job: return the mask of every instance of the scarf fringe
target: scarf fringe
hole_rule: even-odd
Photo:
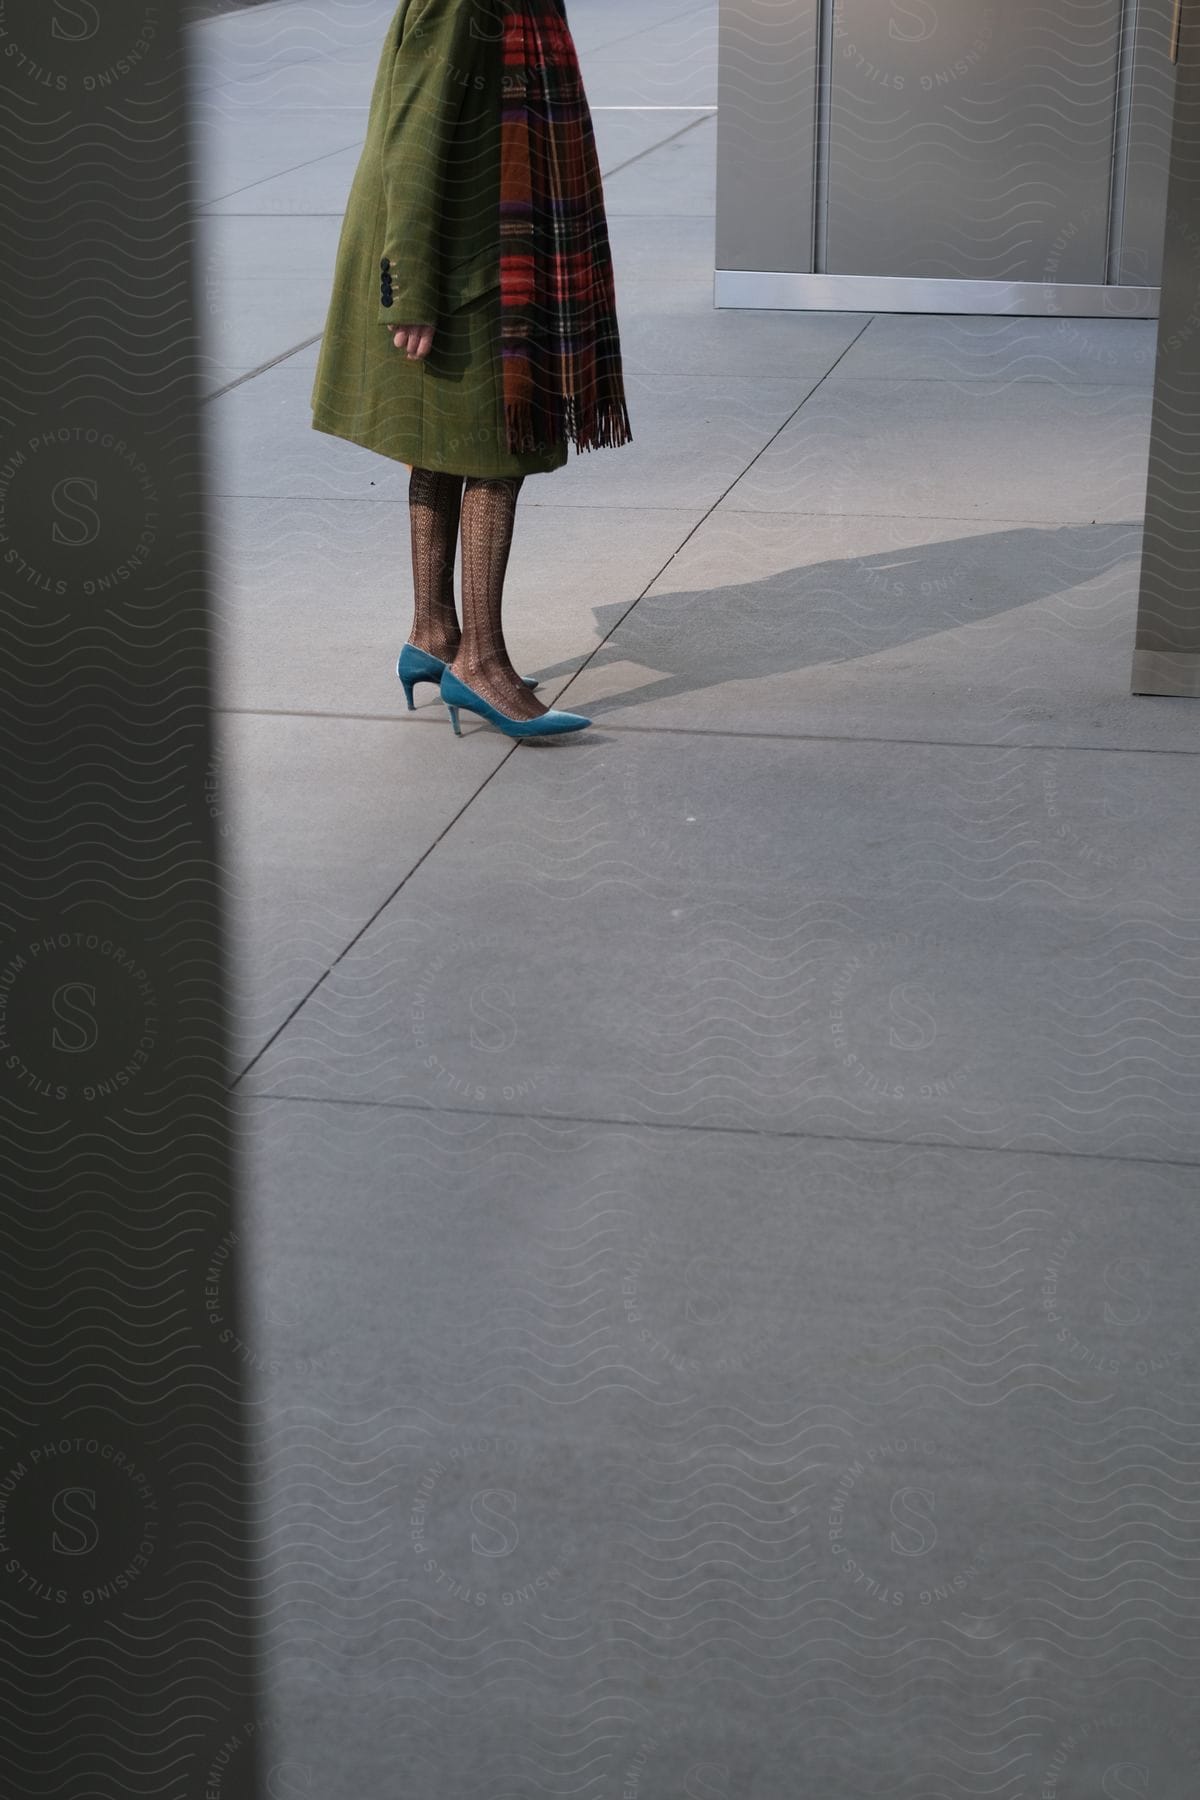
[[[509,450],[518,454],[533,453],[566,437],[575,442],[577,454],[597,448],[618,447],[633,440],[626,401],[622,396],[596,404],[582,403],[577,395],[553,397],[549,406],[526,400],[506,402],[506,428]]]
[[[575,440],[577,452],[605,447],[617,447],[630,441],[632,436],[626,403],[623,398],[610,400],[588,410],[587,422],[580,420],[573,400],[568,403],[568,435]]]

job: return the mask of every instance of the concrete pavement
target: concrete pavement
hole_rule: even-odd
[[[210,465],[220,610],[220,745],[209,789],[228,852],[238,1063],[249,1185],[246,1266],[263,1471],[263,1603],[276,1789],[350,1797],[761,1800],[1099,1791],[1114,1767],[1146,1769],[1145,1792],[1174,1792],[1193,1765],[1195,1514],[1200,1466],[1192,1223],[1200,1158],[1200,890],[1195,707],[1128,695],[1154,345],[1151,323],[713,312],[716,10],[713,0],[569,0],[605,168],[634,442],[525,483],[505,623],[516,662],[596,723],[575,742],[519,749],[481,725],[456,741],[432,689],[409,717],[393,671],[411,607],[404,469],[310,431],[308,400],[338,230],[390,4],[279,0],[195,26]]]

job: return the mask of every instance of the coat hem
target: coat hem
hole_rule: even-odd
[[[490,460],[476,456],[468,467],[465,458],[436,456],[423,451],[419,442],[406,449],[392,438],[387,445],[372,439],[371,434],[333,423],[314,414],[312,428],[378,454],[407,467],[419,466],[440,473],[488,478],[519,474],[549,473],[565,465],[566,456],[557,454],[544,456],[524,455]]]

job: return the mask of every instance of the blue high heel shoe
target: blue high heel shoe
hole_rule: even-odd
[[[442,672],[447,666],[441,659],[421,650],[409,642],[403,646],[397,665],[397,673],[405,692],[409,710],[415,710],[413,688],[420,682],[440,683]],[[524,684],[534,690],[539,684],[536,679],[522,677]]]
[[[476,714],[510,737],[521,739],[546,738],[579,730],[591,724],[588,718],[568,712],[553,710],[531,719],[521,720],[508,717],[468,687],[446,667],[440,679],[440,694],[448,709],[455,734],[460,736],[459,708]]]

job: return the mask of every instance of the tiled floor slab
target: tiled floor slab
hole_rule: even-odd
[[[245,83],[306,62],[327,64],[377,54],[394,7],[375,3],[331,6],[317,0],[312,4],[252,6],[193,24],[188,33],[188,54],[194,82],[201,89]]]
[[[1142,533],[1133,525],[994,525],[986,521],[738,513],[721,508],[703,521],[570,687],[568,702],[603,724],[820,736],[1200,750],[1194,713],[1187,702],[1133,697],[1129,691]]]
[[[694,122],[685,115],[665,115],[679,118],[679,133],[605,178],[604,187],[606,210],[609,214],[689,215],[712,217],[715,212],[716,174],[716,115],[710,112]]]
[[[579,48],[588,95],[593,106],[615,100],[643,104],[715,104],[717,97],[717,21],[711,7],[682,10],[656,23],[649,22],[635,35]]]
[[[214,567],[218,705],[236,708],[400,716],[405,706],[395,673],[396,655],[409,630],[412,608],[407,502],[402,489],[391,506],[364,501],[228,500],[215,526]],[[695,524],[698,513],[643,509],[624,510],[520,508],[506,580],[504,629],[510,652],[525,673],[543,676],[543,696],[549,704],[615,618],[625,612]],[[421,720],[449,726],[435,688],[425,683],[414,691]]]
[[[211,22],[203,22],[191,29],[188,41],[189,87],[198,95],[222,87],[255,79],[269,81],[277,72],[291,67],[315,62],[320,53],[311,42],[300,38],[263,47],[224,45],[213,31]]]
[[[655,1775],[655,1760],[665,1780],[678,1771],[692,1786],[719,1778],[713,1771],[732,1771],[735,1747],[740,1750],[737,1774],[745,1800],[786,1792],[789,1775],[817,1778],[827,1800],[845,1800],[845,1792],[835,1786],[829,1749],[822,1750],[819,1777],[812,1761],[811,1726],[807,1753],[792,1743],[776,1743],[765,1726],[778,1701],[746,1701],[726,1720],[714,1705],[682,1709],[676,1723],[667,1723],[677,1710],[660,1703],[648,1709],[631,1690],[637,1678],[631,1667],[625,1683],[589,1665],[582,1672],[589,1698],[581,1708],[574,1693],[562,1692],[562,1663],[547,1658],[532,1660],[536,1692],[507,1684],[507,1692],[471,1698],[461,1663],[441,1662],[438,1703],[416,1692],[411,1659],[401,1660],[389,1693],[313,1670],[282,1695],[267,1753],[272,1767],[330,1800],[354,1800],[357,1795],[384,1793],[397,1768],[403,1768],[405,1800],[443,1800],[447,1794],[537,1794],[540,1800],[564,1800],[583,1791],[601,1800],[619,1800],[630,1776]],[[861,1736],[857,1756],[846,1765],[847,1781],[860,1779]]]
[[[1061,522],[1138,521],[1144,513],[1151,395],[1128,385],[1095,383],[1068,387],[1044,382],[959,382],[847,377],[822,387],[737,484],[724,503],[730,509]]]
[[[688,1659],[691,1684],[663,1691],[660,1659],[627,1660],[626,1675],[586,1681],[587,1702],[567,1708],[551,1688],[553,1665],[527,1690],[474,1696],[443,1667],[436,1705],[397,1676],[398,1696],[314,1672],[280,1704],[271,1767],[333,1800],[383,1791],[397,1766],[406,1772],[406,1800],[442,1800],[447,1793],[469,1793],[480,1780],[488,1797],[536,1792],[541,1800],[567,1800],[591,1789],[599,1800],[623,1800],[646,1791],[758,1800],[818,1792],[824,1800],[851,1800],[895,1790],[898,1765],[915,1796],[964,1788],[964,1768],[985,1783],[1052,1789],[1064,1764],[1084,1794],[1098,1792],[1112,1769],[1145,1771],[1162,1792],[1186,1794],[1193,1764],[1191,1740],[1178,1721],[1178,1705],[1160,1685],[1131,1702],[1119,1684],[1093,1682],[1079,1672],[1053,1680],[1051,1698],[1034,1682],[1007,1683],[994,1667],[980,1669],[958,1643],[943,1652],[936,1672],[915,1671],[907,1639],[886,1661],[906,1667],[906,1704],[891,1711],[861,1659],[839,1655],[836,1699],[829,1699],[818,1674],[765,1654],[727,1686],[710,1677],[701,1687]],[[728,1647],[739,1633],[720,1634]]]
[[[717,97],[715,62],[696,61],[676,62],[671,56],[661,63],[646,62],[623,45],[620,54],[591,56],[582,64],[589,105],[594,109],[619,105],[692,108],[715,106]]]
[[[1186,813],[1195,778],[1192,758],[696,737],[605,736],[601,730],[571,745],[521,749],[255,1068],[255,1091],[498,1112],[817,1132],[847,1136],[1200,1160],[1200,1046],[1179,1025],[1199,950],[1200,857],[1169,823]]]
[[[228,215],[344,215],[351,186],[361,155],[360,144],[328,153],[322,152],[271,178],[250,180],[237,190],[204,204],[207,212]]]
[[[821,378],[816,373],[792,372],[770,379],[717,373],[705,376],[640,374],[635,368],[624,382],[633,440],[621,447],[573,457],[532,495],[535,504],[612,507],[652,504],[671,507],[712,506],[735,484],[744,469],[802,405]]]
[[[721,1715],[720,1754],[739,1769],[735,1792],[772,1800],[783,1766],[840,1800],[878,1791],[899,1730],[946,1708],[936,1748],[914,1742],[908,1768],[936,1793],[962,1754],[944,1724],[1019,1695],[1007,1765],[1048,1766],[1073,1710],[1097,1700],[1088,1621],[1103,1630],[1112,1595],[1097,1591],[1095,1512],[1103,1511],[1100,1558],[1123,1561],[1122,1594],[1144,1630],[1170,1643],[1187,1552],[1155,1537],[1166,1482],[1178,1479],[1178,1415],[1197,1379],[1197,1334],[1187,1286],[1191,1170],[1104,1161],[409,1113],[402,1109],[252,1102],[254,1211],[206,1294],[243,1278],[251,1343],[229,1346],[277,1421],[264,1450],[265,1627],[274,1664],[348,1696],[387,1699],[419,1792],[436,1795],[516,1769],[515,1751],[548,1750],[532,1720],[514,1740],[500,1731],[499,1698],[563,1693],[568,1726],[537,1790],[565,1797],[578,1786],[579,1695],[604,1693],[604,1743],[588,1744],[592,1776],[682,1767],[697,1702]],[[827,1705],[813,1644],[874,1718],[899,1678],[932,1677],[852,1753],[814,1729]],[[545,1596],[530,1586],[520,1607],[495,1606],[497,1576],[562,1535],[567,1521],[587,1523]],[[441,1701],[473,1700],[471,1720],[419,1736],[406,1717],[434,1671]],[[418,1548],[460,1577],[441,1586],[434,1633],[408,1527],[420,1511]],[[629,1699],[650,1704],[656,1729],[634,1741],[624,1728]],[[886,1503],[901,1490],[939,1524],[912,1548],[918,1512]],[[508,1564],[482,1529],[508,1518]],[[300,1717],[289,1721],[289,1749],[314,1750]],[[473,1488],[498,1502],[482,1514],[461,1504]]]
[[[606,204],[611,205],[613,171],[635,164],[640,167],[666,147],[666,140],[673,140],[693,124],[702,125],[709,116],[700,109],[694,114],[674,110],[633,107],[601,108],[593,112],[593,124],[602,176],[605,182]]]
[[[238,125],[249,118],[260,116],[268,106],[272,116],[286,120],[300,114],[319,114],[324,118],[339,118],[348,125],[344,141],[361,138],[369,109],[374,70],[363,67],[346,68],[343,82],[330,90],[319,80],[319,72],[325,65],[318,61],[291,65],[269,77],[238,84],[202,89],[194,97],[192,116],[197,130],[215,138],[226,125]],[[279,98],[280,85],[290,77],[297,88],[306,74],[311,90],[309,100],[284,105]],[[264,90],[269,83],[270,99]]]
[[[604,5],[589,4],[584,0],[584,4],[576,4],[570,18],[572,34],[582,62],[591,67],[601,55],[644,52],[647,61],[686,32],[694,39],[698,30],[711,32],[711,6],[707,0],[606,0]]]
[[[202,353],[210,362],[242,368],[257,368],[324,331],[330,300],[330,281],[320,276],[267,286],[262,280],[230,279],[217,282],[209,289],[200,320]]]
[[[1150,387],[1156,351],[1157,321],[1119,318],[1020,318],[883,314],[876,316],[838,367],[836,378],[924,379],[949,383],[978,380],[997,382],[1039,380],[1071,385],[1089,382]]]
[[[869,323],[869,315],[772,311],[752,312],[714,308],[711,277],[679,282],[628,277],[617,271],[617,294],[623,366],[627,374],[738,375],[759,378],[773,374],[824,376],[853,346]]]
[[[286,1406],[340,1392],[383,1411],[398,1393],[439,1405],[484,1401],[489,1392],[528,1386],[546,1402],[626,1391],[660,1409],[827,1401],[843,1408],[901,1403],[924,1380],[913,1344],[938,1357],[953,1346],[960,1398],[1033,1390],[1086,1402],[1104,1394],[1163,1404],[1200,1377],[1200,1332],[1185,1284],[1195,1169],[1112,1161],[623,1126],[571,1125],[362,1105],[247,1099],[250,1157],[245,1260],[248,1308],[273,1405]],[[1106,1270],[1141,1258],[1140,1290],[1160,1297],[1161,1307],[1114,1309]],[[341,1196],[337,1231],[328,1230],[329,1194]]]
[[[713,218],[697,215],[652,218],[631,213],[609,217],[609,235],[618,283],[623,280],[681,282],[705,289],[711,297],[715,256]]]
[[[253,281],[272,284],[278,291],[281,268],[300,281],[322,281],[330,292],[342,225],[341,217],[256,217],[203,213],[197,216],[197,264],[202,284],[211,285],[219,292],[234,292],[243,306],[255,297],[236,284]]]
[[[254,110],[282,116],[323,108],[345,109],[362,122],[366,118],[386,25],[379,26],[375,56],[369,59],[359,54],[336,57],[319,56],[276,67],[255,67],[243,72],[226,67],[223,79],[202,89],[198,98],[200,119],[214,128],[223,118],[236,118]]]
[[[315,159],[361,146],[365,131],[365,116],[354,119],[339,111],[314,110],[300,114],[279,114],[274,111],[248,113],[223,119],[218,128],[204,133],[196,163],[197,200],[201,204],[222,200],[287,171],[312,164]]]
[[[434,843],[504,756],[505,740],[474,738],[450,748],[452,736],[385,722],[227,714],[218,717],[218,741],[207,783],[208,807],[219,835],[230,914],[231,993],[235,998],[233,1067],[240,1071]]]
[[[634,442],[617,448],[573,457],[562,469],[528,479],[522,505],[701,508],[714,504],[800,403],[818,378],[805,375],[782,381],[733,377],[633,376],[626,385]],[[206,416],[213,458],[214,498],[260,495],[394,499],[404,472],[402,465],[311,428],[311,394],[316,347],[261,375],[250,390],[239,390],[213,403]],[[697,440],[704,443],[703,459],[697,456]]]

